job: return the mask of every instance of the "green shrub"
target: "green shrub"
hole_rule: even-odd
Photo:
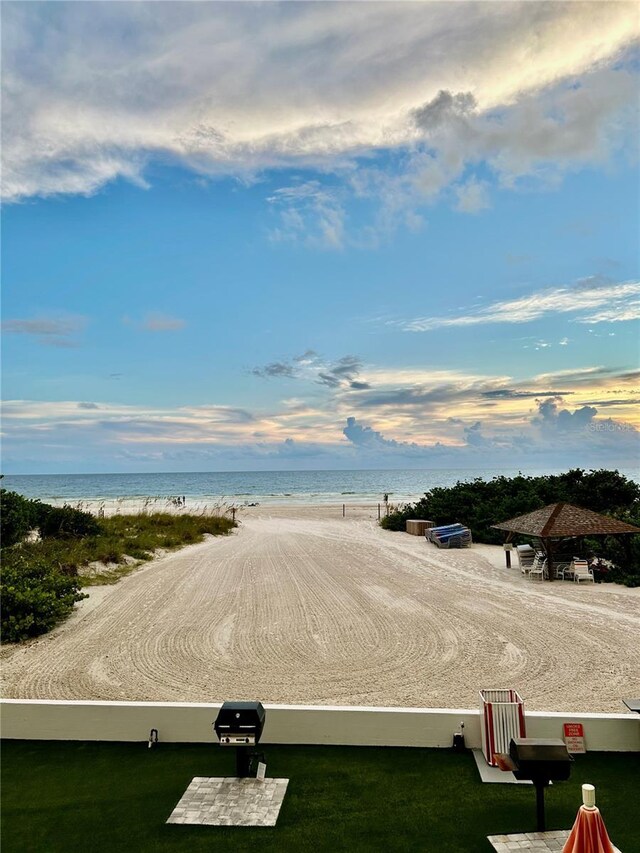
[[[56,507],[45,504],[39,504],[37,515],[37,525],[43,538],[54,537],[73,537],[94,536],[100,532],[101,527],[97,520],[90,513],[79,510],[67,505]]]
[[[14,492],[4,489],[0,489],[0,532],[2,547],[9,547],[23,540],[32,529],[37,525],[36,520],[39,509],[39,502],[28,499]]]
[[[97,535],[101,529],[100,524],[91,514],[66,505],[58,507],[28,499],[19,494],[2,489],[0,493],[0,514],[2,547],[6,548],[23,541],[30,531],[37,528],[43,538],[54,537],[80,537]]]
[[[19,549],[4,550],[2,576],[0,584],[0,605],[2,640],[6,642],[17,642],[47,632],[70,613],[75,603],[86,597],[79,589],[78,579],[61,572],[43,557],[35,558]]]

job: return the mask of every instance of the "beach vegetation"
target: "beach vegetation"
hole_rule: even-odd
[[[20,641],[46,632],[70,613],[75,602],[85,597],[81,590],[87,586],[114,583],[145,561],[152,559],[159,551],[171,550],[202,541],[205,535],[223,535],[236,526],[234,521],[222,515],[182,515],[159,512],[96,518],[88,512],[69,506],[55,507],[2,489],[2,574],[0,592],[2,596],[2,641],[8,642]]]
[[[438,525],[460,522],[471,528],[474,542],[500,544],[504,541],[504,531],[492,529],[492,525],[556,502],[567,502],[640,527],[640,485],[614,470],[593,470],[573,469],[559,475],[527,476],[520,474],[514,477],[499,476],[489,480],[478,478],[449,487],[434,487],[415,503],[396,507],[379,523],[387,530],[405,530],[407,519],[430,519]],[[586,555],[593,554],[602,560],[595,579],[614,581],[630,586],[640,586],[640,536],[629,535],[622,537],[616,536],[585,538],[581,546]],[[529,541],[525,536],[517,541]]]
[[[14,548],[5,550],[3,556],[0,608],[3,642],[15,642],[46,633],[71,612],[75,603],[86,597],[80,590],[77,578],[72,572],[61,571],[44,557],[25,553]]]
[[[42,538],[48,538],[53,537],[60,538],[94,536],[100,533],[100,526],[97,520],[90,513],[65,505],[61,507],[51,506],[36,501],[34,525],[38,530]]]
[[[0,540],[2,547],[7,547],[23,540],[34,527],[37,514],[37,501],[28,499],[17,493],[0,488]]]

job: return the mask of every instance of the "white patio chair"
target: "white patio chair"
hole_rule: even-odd
[[[556,576],[559,579],[565,580],[566,579],[573,579],[573,566],[572,562],[559,562],[554,564]]]
[[[548,577],[547,566],[547,557],[536,554],[533,564],[529,570],[528,578],[532,580],[537,577],[541,581]]]
[[[586,560],[578,560],[574,559],[572,565],[573,576],[574,582],[579,583],[582,581],[588,581],[595,583],[594,575]]]

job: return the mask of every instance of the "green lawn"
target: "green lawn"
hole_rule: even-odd
[[[215,745],[159,745],[149,750],[146,744],[3,741],[2,750],[2,853],[97,851],[303,851],[437,851],[441,853],[489,853],[486,835],[535,830],[535,796],[531,786],[481,785],[472,756],[444,750],[355,747],[264,746],[268,764],[267,775],[291,779],[277,828],[233,828],[166,826],[165,822],[193,776],[234,775],[234,755]],[[576,757],[571,780],[546,789],[548,829],[570,828],[580,803],[580,785],[587,781],[596,785],[598,802],[613,841],[626,853],[640,850],[640,755],[595,753]]]

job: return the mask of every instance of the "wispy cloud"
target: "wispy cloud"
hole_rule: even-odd
[[[573,391],[561,390],[521,390],[510,388],[502,388],[493,390],[481,392],[481,396],[491,399],[499,399],[504,400],[509,399],[513,399],[517,400],[531,398],[537,399],[543,397],[562,397],[573,394]]]
[[[35,338],[41,344],[58,347],[74,347],[78,345],[77,335],[84,330],[89,319],[83,316],[65,315],[59,315],[35,317],[28,319],[10,319],[2,322],[2,331],[7,334],[14,334],[23,335]]]
[[[263,378],[291,378],[306,379],[327,387],[331,389],[348,388],[355,390],[363,390],[369,388],[369,384],[365,381],[358,379],[363,367],[361,360],[357,357],[352,355],[346,355],[334,361],[329,361],[323,358],[313,350],[308,351],[287,361],[277,361],[269,363],[261,367],[255,367],[250,371],[253,375]]]
[[[252,374],[256,376],[267,378],[279,378],[277,377],[294,378],[296,375],[296,370],[292,364],[284,362],[272,362],[260,367],[252,368]]]
[[[487,181],[480,181],[472,177],[464,183],[458,185],[455,189],[457,199],[456,210],[467,213],[476,213],[490,206],[488,190],[489,186]]]
[[[279,225],[271,230],[270,236],[273,241],[300,241],[311,247],[335,249],[343,248],[345,243],[345,210],[338,190],[323,186],[316,180],[296,185],[279,188],[267,199],[279,216]]]
[[[350,387],[356,386],[356,390],[362,390],[363,387],[368,387],[366,383],[355,381],[360,372],[362,367],[361,360],[354,356],[348,355],[340,359],[336,362],[330,365],[325,369],[318,373],[318,382],[332,388],[340,387],[344,383],[348,383]]]
[[[637,300],[633,298],[640,294],[640,281],[603,284],[598,278],[591,283],[587,280],[579,281],[575,286],[543,290],[516,299],[495,302],[485,307],[474,308],[465,313],[447,317],[422,317],[401,321],[387,321],[389,325],[396,325],[406,331],[421,332],[450,327],[466,327],[488,324],[518,324],[530,322],[550,314],[583,314],[575,318],[577,322],[586,323],[610,322],[637,318]],[[583,312],[601,308],[599,312],[587,314]]]
[[[619,322],[640,319],[640,299],[628,299],[624,305],[616,304],[609,306],[590,315],[578,318],[578,322],[585,324],[597,324],[603,322]]]
[[[181,330],[187,325],[183,319],[169,315],[153,312],[146,315],[142,323],[142,328],[148,331],[156,332],[175,331]]]

